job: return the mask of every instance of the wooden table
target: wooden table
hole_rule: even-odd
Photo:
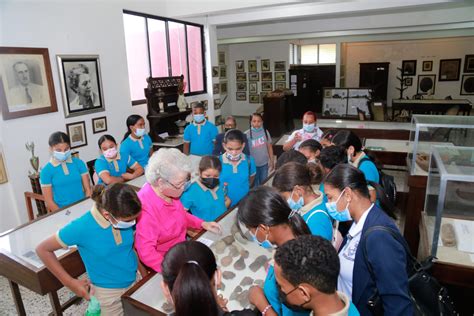
[[[406,99],[392,99],[392,121],[394,118],[396,113],[400,114],[404,110],[408,111],[410,118],[412,114],[444,114],[451,108],[457,106],[459,107],[459,112],[465,115],[469,116],[472,108],[472,104],[469,100],[465,99],[448,100],[440,99],[423,99],[419,100],[413,99],[408,100]]]

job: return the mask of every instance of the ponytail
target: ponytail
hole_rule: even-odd
[[[312,162],[307,164],[308,171],[310,176],[311,182],[312,185],[321,183],[323,178],[323,172],[321,166],[315,163]]]
[[[105,190],[105,186],[100,184],[93,186],[93,192],[92,190],[91,198],[95,203],[98,209],[103,209],[104,207],[103,197],[104,195]]]
[[[295,237],[297,237],[305,235],[310,235],[311,233],[310,229],[309,228],[304,220],[299,213],[293,213],[295,214],[290,213],[289,218],[289,225]]]
[[[367,181],[367,183],[375,189],[376,193],[376,197],[379,202],[381,207],[385,212],[389,216],[395,220],[398,218],[395,214],[396,208],[386,195],[384,190],[381,185],[375,182],[371,181]]]

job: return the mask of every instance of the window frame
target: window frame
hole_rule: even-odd
[[[147,47],[148,51],[148,64],[149,76],[152,76],[152,68],[150,46],[150,41],[148,23],[148,19],[152,19],[162,21],[165,23],[166,40],[167,48],[168,76],[172,76],[169,29],[168,22],[180,23],[184,25],[185,32],[186,62],[187,67],[186,71],[187,85],[190,92],[192,87],[190,83],[188,41],[188,25],[200,28],[201,40],[201,52],[202,66],[203,86],[203,90],[196,91],[192,92],[184,93],[185,96],[190,96],[203,94],[207,93],[207,77],[205,53],[204,26],[196,23],[158,16],[124,9],[123,14],[133,15],[145,18]],[[139,100],[131,100],[132,105],[137,105],[146,103],[146,99]]]

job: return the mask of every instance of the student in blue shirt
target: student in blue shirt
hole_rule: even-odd
[[[146,132],[144,119],[138,115],[130,115],[127,119],[126,123],[127,125],[127,130],[121,143],[120,151],[123,156],[131,156],[134,160],[138,162],[143,169],[148,165],[148,161],[153,151],[152,141],[150,137]]]
[[[98,184],[109,184],[131,180],[143,174],[143,168],[130,156],[125,156],[117,151],[117,145],[115,139],[110,135],[107,134],[100,137],[98,141],[99,148],[103,154],[95,161],[95,171],[99,177]],[[127,172],[127,168],[133,170],[133,173]]]
[[[227,194],[231,201],[231,207],[238,204],[241,199],[247,194],[254,180],[256,172],[255,163],[253,157],[247,156],[242,152],[245,145],[243,139],[244,134],[239,130],[229,130],[225,135],[223,145],[226,152],[219,157],[222,164],[222,171],[220,175],[220,182],[227,184]]]
[[[291,162],[284,165],[276,172],[271,185],[275,187],[286,200],[290,208],[298,212],[309,227],[313,235],[317,235],[331,241],[333,236],[333,227],[331,218],[327,212],[323,198],[323,194],[319,191],[314,191],[312,186],[316,178],[321,179],[322,174],[314,174],[315,169],[311,169],[306,165],[300,164],[295,162]]]
[[[82,199],[91,194],[90,179],[86,164],[80,158],[71,157],[70,143],[70,139],[68,135],[62,132],[55,132],[50,136],[49,141],[50,151],[52,156],[49,162],[41,169],[40,176],[40,182],[48,211],[55,211],[58,209],[74,203]]]
[[[240,224],[248,229],[254,241],[264,248],[271,250],[281,246],[288,241],[296,238],[300,236],[310,234],[310,230],[300,215],[295,211],[291,210],[282,196],[278,193],[276,189],[266,186],[261,186],[250,191],[246,197],[240,202],[237,214],[237,220]],[[263,289],[257,286],[250,288],[249,295],[249,300],[263,315],[268,314],[284,316],[309,316],[309,311],[300,312],[294,310],[287,306],[281,301],[278,287],[276,282],[273,264],[269,265]],[[268,256],[271,257],[271,252],[268,252]]]
[[[58,232],[41,243],[36,249],[37,254],[55,277],[78,296],[89,300],[92,295],[99,300],[102,315],[124,315],[120,296],[135,283],[139,261],[133,247],[134,241],[135,221],[141,209],[141,204],[134,189],[126,184],[117,183],[111,185],[106,188],[102,185],[95,186],[92,198],[95,202],[91,210],[63,227]],[[77,246],[89,279],[74,279],[62,266],[53,251],[71,246]],[[145,272],[141,268],[139,272]],[[91,284],[94,288],[91,292]]]
[[[180,199],[185,209],[189,211],[194,215],[205,221],[214,221],[227,210],[230,205],[231,201],[225,194],[224,184],[219,182],[219,176],[222,169],[221,163],[218,157],[212,156],[205,156],[201,158],[199,168],[200,178],[193,183],[182,195]]]
[[[183,153],[187,155],[191,154],[200,156],[211,155],[214,147],[214,143],[218,132],[217,127],[205,118],[205,109],[203,103],[199,103],[193,107],[193,122],[186,127],[184,131],[184,138]]]

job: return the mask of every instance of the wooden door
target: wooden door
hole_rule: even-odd
[[[371,88],[374,92],[374,101],[381,101],[386,102],[387,100],[388,76],[389,72],[389,63],[360,63],[359,87],[364,88]]]

